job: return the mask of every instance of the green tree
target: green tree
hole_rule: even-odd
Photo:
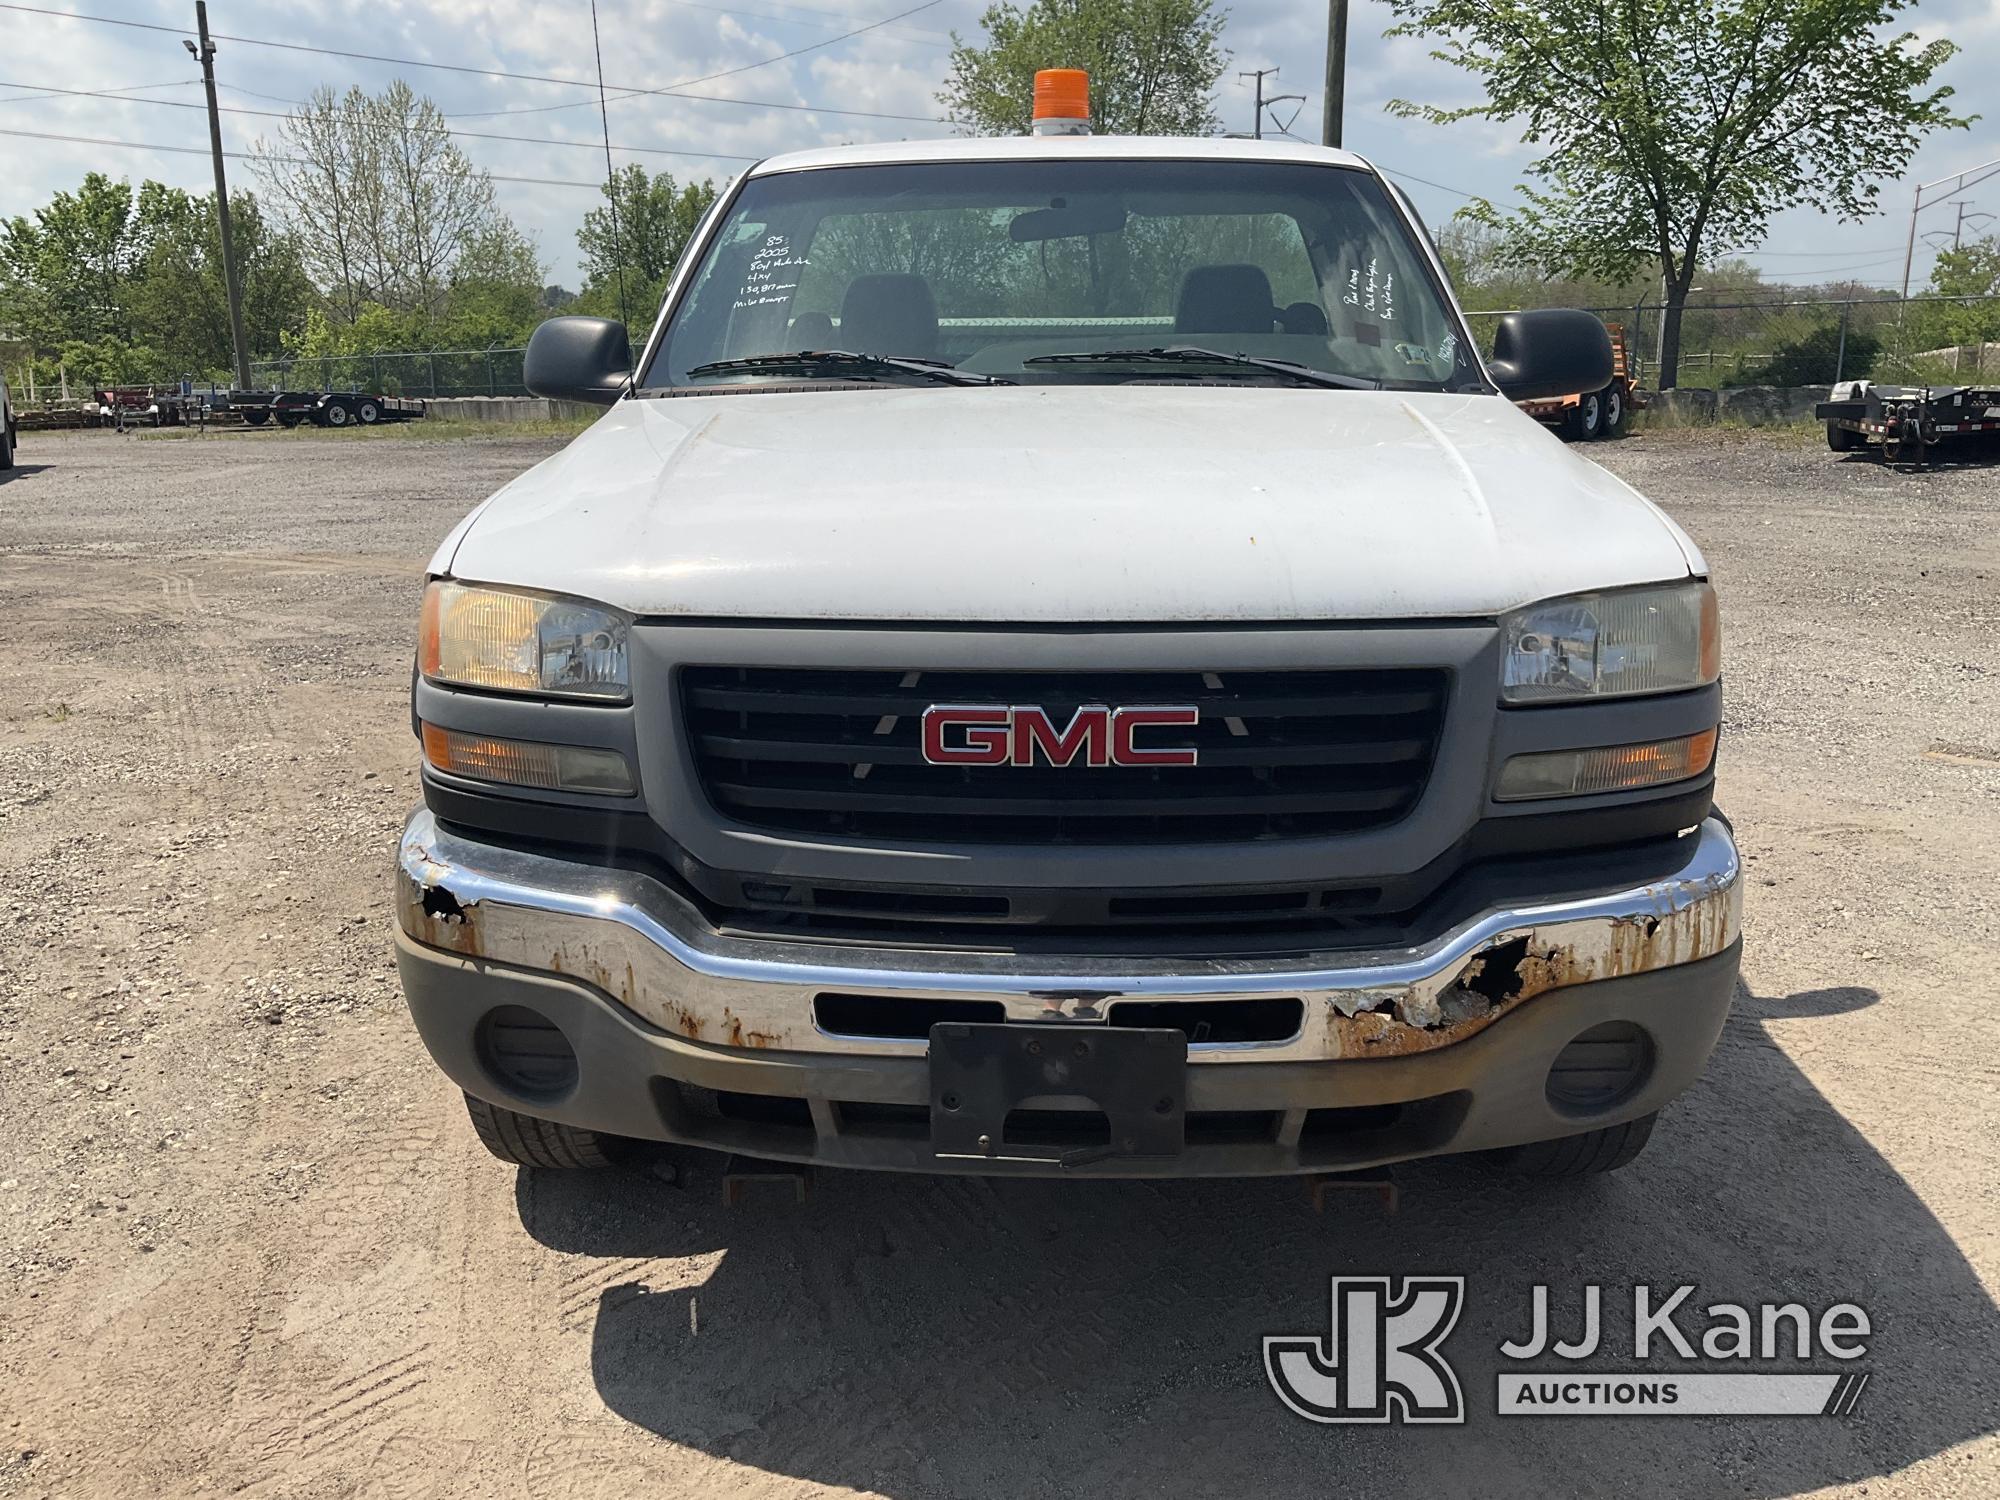
[[[1927,300],[1905,312],[1905,349],[1917,353],[1949,350],[1953,370],[1962,362],[1958,350],[2000,339],[2000,300],[1941,301],[1928,299],[1991,299],[2000,296],[2000,238],[1988,237],[1972,240],[1938,255],[1926,290]],[[1975,368],[1983,368],[1984,361],[1975,355]]]
[[[713,181],[679,183],[666,171],[650,175],[642,165],[632,164],[619,169],[601,190],[608,202],[587,212],[577,235],[586,277],[583,299],[591,309],[618,315],[621,292],[620,276],[623,272],[623,315],[646,316],[660,305],[667,281],[702,218],[718,194]]]
[[[970,135],[1019,135],[1031,129],[1034,72],[1044,68],[1079,68],[1091,74],[1093,128],[1099,133],[1141,135],[1212,135],[1220,129],[1212,92],[1231,55],[1220,43],[1226,14],[1215,9],[1212,0],[1029,0],[1025,7],[1003,0],[982,14],[983,46],[954,35],[949,76],[937,97],[959,129]]]
[[[134,230],[131,184],[92,172],[75,193],[60,191],[32,217],[15,217],[0,230],[0,283],[15,331],[40,350],[53,350],[65,342],[132,341],[133,329],[123,295],[141,251]]]
[[[335,313],[355,322],[369,303],[445,320],[462,258],[483,253],[497,235],[518,234],[495,206],[492,177],[464,156],[435,104],[397,79],[376,96],[354,87],[341,96],[326,87],[316,91],[278,127],[276,142],[256,144],[254,170],[300,247],[300,253]]]
[[[76,381],[127,382],[224,371],[233,361],[214,200],[147,181],[138,189],[94,173],[74,192],[59,192],[38,212],[0,225],[0,305],[7,307],[7,320],[40,361],[63,361]],[[266,222],[254,195],[236,194],[232,203],[252,359],[277,352],[284,334],[299,327],[312,293],[291,240]]]
[[[1517,262],[1613,278],[1626,278],[1649,264],[1665,276],[1667,309],[1659,372],[1663,389],[1676,383],[1682,311],[1703,259],[1759,243],[1775,213],[1804,204],[1852,222],[1877,212],[1881,181],[1898,177],[1923,134],[1969,124],[1946,107],[1953,91],[1930,81],[1956,49],[1952,42],[1880,33],[1913,0],[1390,0],[1401,21],[1389,34],[1437,40],[1435,56],[1476,76],[1484,102],[1452,108],[1394,100],[1393,112],[1441,123],[1463,120],[1519,121],[1542,154],[1529,169],[1546,187],[1523,190],[1526,205],[1510,216],[1481,201],[1466,212],[1505,232],[1508,251]]]
[[[167,362],[167,375],[225,370],[233,366],[233,350],[214,196],[194,195],[150,181],[141,186],[135,209],[136,234],[142,248],[123,297],[136,330]],[[314,295],[290,238],[269,223],[253,194],[233,193],[231,209],[249,359],[268,359],[280,351],[283,332],[298,328]]]
[[[1850,328],[1844,331],[1838,323],[1820,324],[1799,337],[1778,346],[1765,364],[1746,373],[1745,383],[1781,386],[1826,385],[1833,383],[1837,371],[1843,379],[1868,379],[1881,353],[1881,340],[1865,330]]]
[[[447,296],[444,340],[456,348],[489,348],[519,343],[548,314],[544,306],[544,269],[535,247],[511,222],[503,218],[466,244],[455,265]]]
[[[1932,295],[1951,297],[1980,297],[2000,295],[2000,237],[1987,237],[1966,242],[1956,248],[1939,253],[1933,267],[1929,289]]]

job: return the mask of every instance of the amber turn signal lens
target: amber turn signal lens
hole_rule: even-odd
[[[1537,753],[1512,757],[1503,768],[1495,798],[1505,801],[1588,795],[1661,786],[1697,777],[1711,767],[1719,732],[1710,729],[1691,736],[1629,745],[1580,750]]]
[[[634,789],[627,761],[618,752],[599,748],[541,744],[474,735],[426,723],[422,727],[423,754],[434,769],[454,776],[515,786],[619,796],[633,796]]]

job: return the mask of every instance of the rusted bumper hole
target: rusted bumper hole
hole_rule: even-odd
[[[440,886],[430,886],[423,890],[421,896],[421,909],[426,916],[453,921],[467,921],[467,913],[464,907],[450,891]]]

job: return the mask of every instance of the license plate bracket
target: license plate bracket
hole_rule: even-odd
[[[1173,1156],[1184,1150],[1187,1037],[1178,1029],[1119,1028],[1071,1023],[938,1023],[928,1032],[932,1145],[937,1157],[1058,1161],[1070,1166],[1109,1156]],[[1101,1147],[1009,1146],[1003,1138],[1007,1114],[1030,1099],[1066,1096],[1085,1098],[1104,1114],[1110,1125],[1109,1144]]]

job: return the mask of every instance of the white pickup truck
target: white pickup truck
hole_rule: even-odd
[[[1544,432],[1513,400],[1601,387],[1612,373],[1604,327],[1579,311],[1511,314],[1482,359],[1420,221],[1398,190],[1356,155],[1275,141],[1036,136],[812,150],[763,162],[732,185],[700,228],[635,359],[622,325],[573,317],[543,324],[527,356],[531,388],[610,407],[589,432],[491,497],[446,538],[429,567],[413,700],[425,798],[399,844],[397,957],[413,1019],[495,1155],[537,1168],[604,1164],[628,1141],[666,1141],[776,1161],[932,1172],[1130,1176],[1340,1172],[1454,1152],[1529,1174],[1601,1172],[1634,1156],[1663,1105],[1698,1080],[1729,1008],[1740,955],[1739,858],[1711,797],[1720,708],[1718,614],[1700,551],[1660,509]]]

